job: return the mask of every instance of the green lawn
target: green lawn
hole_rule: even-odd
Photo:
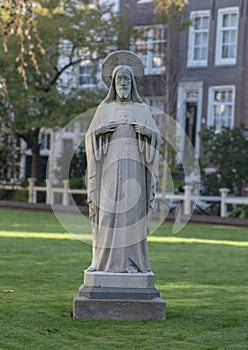
[[[172,234],[170,224],[162,225],[157,232],[150,237],[149,248],[152,269],[156,276],[156,286],[167,301],[167,321],[126,322],[120,321],[73,320],[71,316],[73,296],[82,282],[84,269],[91,263],[91,246],[75,239],[63,230],[53,214],[21,211],[0,210],[0,349],[50,350],[107,349],[139,349],[196,350],[207,349],[240,350],[248,349],[248,275],[247,271],[248,253],[248,230],[244,228],[200,225],[188,225],[177,235]]]

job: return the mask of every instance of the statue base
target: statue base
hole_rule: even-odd
[[[85,271],[84,280],[84,284],[79,289],[79,294],[74,296],[73,307],[73,317],[78,318],[124,320],[140,321],[152,319],[157,320],[166,320],[166,305],[165,300],[161,297],[159,292],[154,285],[155,278],[153,272],[145,273],[117,273],[89,272]]]

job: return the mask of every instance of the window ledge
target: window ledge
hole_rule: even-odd
[[[139,5],[140,4],[150,3],[153,1],[151,0],[140,0],[136,3]]]
[[[208,63],[204,61],[205,62],[194,62],[192,61],[187,63],[187,68],[206,68],[208,65]]]

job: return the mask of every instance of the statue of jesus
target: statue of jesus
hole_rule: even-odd
[[[88,171],[88,199],[90,220],[92,225],[93,243],[93,253],[92,264],[86,271],[99,271],[117,273],[129,273],[150,272],[150,267],[147,244],[147,237],[150,231],[151,213],[155,196],[155,188],[158,169],[158,160],[160,141],[160,134],[151,114],[149,106],[144,103],[137,90],[137,83],[143,76],[143,65],[136,55],[128,51],[115,51],[108,56],[103,63],[102,72],[103,81],[109,86],[108,94],[97,109],[86,135],[86,148]]]

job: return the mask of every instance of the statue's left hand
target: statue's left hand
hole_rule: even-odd
[[[149,138],[152,138],[153,131],[149,128],[147,126],[143,125],[142,126],[140,125],[135,124],[134,126],[135,130],[138,134],[140,134]]]

